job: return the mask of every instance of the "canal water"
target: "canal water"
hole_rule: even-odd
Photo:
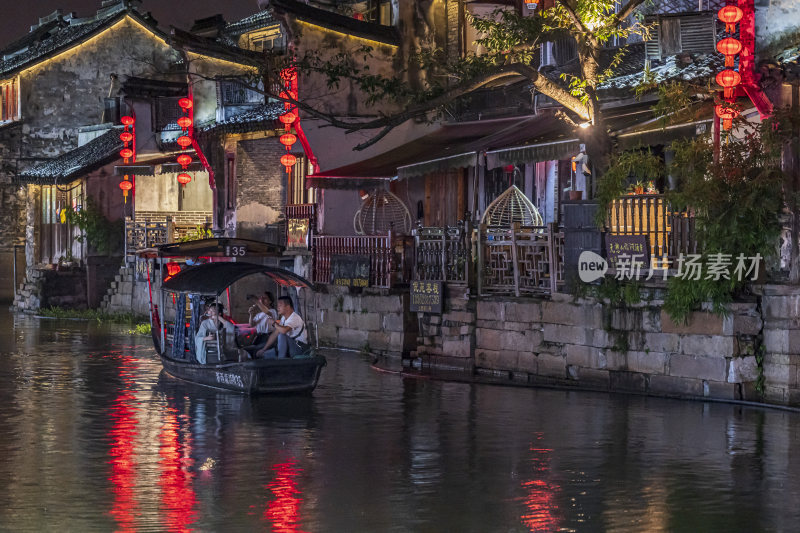
[[[201,388],[164,376],[146,337],[129,336],[122,327],[14,316],[2,311],[0,323],[0,531],[259,531],[296,532],[747,531],[797,531],[800,527],[799,413],[714,403],[685,402],[632,396],[464,384],[409,378],[374,370],[361,354],[331,352],[319,386],[311,398],[251,398]]]

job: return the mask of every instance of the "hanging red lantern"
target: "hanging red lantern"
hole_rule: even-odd
[[[284,154],[280,159],[280,163],[286,168],[287,174],[291,172],[291,167],[295,164],[297,160],[295,156],[291,154]]]
[[[120,138],[123,142],[127,144],[133,140],[133,135],[129,132],[126,131],[120,134]]]
[[[279,142],[286,147],[288,151],[292,145],[297,142],[297,138],[294,134],[288,133],[282,134],[279,139]]]
[[[127,163],[129,159],[133,156],[133,150],[129,148],[124,148],[120,151],[120,155],[125,161]]]
[[[125,196],[127,196],[127,192],[131,190],[133,186],[133,184],[129,181],[122,181],[119,183],[119,187],[125,194],[126,192]]]
[[[726,33],[734,33],[736,29],[735,26],[743,17],[743,11],[737,6],[728,5],[722,8],[718,11],[718,18],[726,24]]]
[[[295,122],[297,118],[295,114],[292,112],[287,112],[289,113],[285,113],[279,117],[280,122],[287,126],[287,127]]]
[[[183,98],[179,99],[178,104],[182,109],[187,110],[192,108],[193,107],[193,103],[191,99],[187,98]]]
[[[280,71],[280,76],[284,83],[288,84],[295,80],[297,76],[296,68],[292,67],[290,68],[286,68]]]
[[[185,170],[192,161],[192,157],[186,154],[180,154],[177,158],[177,161]]]
[[[187,136],[179,136],[176,141],[178,145],[185,149],[186,148],[192,144],[192,140]]]
[[[540,0],[526,0],[524,1],[525,5],[528,9],[535,10],[538,5],[539,1]]]
[[[725,56],[725,67],[734,67],[734,56],[738,54],[742,51],[742,43],[738,40],[732,37],[726,37],[717,42],[717,50]]]
[[[129,116],[122,116],[120,120],[123,125],[128,126],[133,125],[135,121],[133,117]]]
[[[180,186],[184,186],[187,184],[192,181],[192,177],[189,174],[183,173],[177,175],[177,181],[182,185]]]
[[[185,130],[192,126],[192,119],[186,116],[178,118],[177,123],[181,128]]]
[[[718,84],[724,88],[724,98],[733,98],[735,87],[739,85],[741,81],[741,77],[739,73],[733,70],[727,69],[720,72],[716,76],[716,80]]]
[[[731,107],[719,105],[715,106],[715,113],[723,122],[722,126],[724,130],[730,129],[732,125],[732,120],[739,115],[739,111]]]

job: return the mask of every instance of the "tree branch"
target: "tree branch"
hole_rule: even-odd
[[[629,16],[630,16],[637,7],[642,4],[646,0],[629,0],[627,4],[621,7],[615,18],[615,25],[618,25]]]

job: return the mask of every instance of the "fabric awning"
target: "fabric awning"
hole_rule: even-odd
[[[515,129],[532,118],[528,116],[472,122],[448,124],[429,134],[371,158],[349,165],[329,170],[318,172],[307,177],[307,186],[327,188],[344,188],[355,189],[376,184],[375,180],[388,180],[396,177],[407,178],[450,169],[474,166],[478,160],[477,153],[483,145],[482,139],[500,132]]]
[[[651,124],[649,129],[619,134],[618,139],[619,147],[624,150],[644,146],[664,145],[670,143],[675,140],[690,138],[703,134],[710,130],[713,118],[706,119],[686,124],[679,124],[671,126],[661,127],[655,127]]]
[[[559,141],[555,141],[495,150],[486,152],[486,166],[488,170],[508,165],[521,165],[527,163],[565,159],[572,157],[579,152],[581,143],[577,138]]]

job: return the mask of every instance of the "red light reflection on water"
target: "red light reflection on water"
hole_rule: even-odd
[[[111,514],[118,523],[119,531],[134,531],[137,502],[135,496],[136,463],[135,454],[135,439],[138,433],[136,429],[137,421],[135,417],[136,409],[133,405],[136,399],[129,391],[125,391],[114,401],[111,411],[111,417],[113,424],[109,434],[111,438],[111,474],[109,480],[113,486],[114,498]]]
[[[136,416],[137,411],[135,397],[130,390],[132,383],[132,378],[135,374],[136,367],[133,357],[122,357],[120,363],[120,374],[124,387],[122,391],[112,404],[110,415],[112,426],[109,432],[110,446],[109,450],[111,469],[109,480],[113,487],[114,499],[110,513],[118,523],[118,531],[135,531],[135,524],[136,512],[138,505],[135,494],[136,474],[136,462],[135,441],[138,434],[136,427],[138,423]]]
[[[552,448],[538,448],[534,442],[529,449],[532,454],[531,462],[533,479],[522,482],[522,486],[526,493],[522,500],[528,511],[520,517],[522,522],[531,532],[544,532],[555,531],[559,529],[559,509],[555,497],[560,489],[559,485],[543,479],[550,472],[549,461]],[[538,435],[536,440],[541,440],[543,435]]]
[[[166,511],[165,526],[170,531],[192,531],[190,527],[198,517],[195,509],[197,501],[193,486],[193,480],[194,474],[189,470],[192,460],[190,455],[191,445],[187,435],[187,440],[182,446],[180,440],[180,429],[178,417],[174,409],[168,409],[165,423],[162,427],[159,436],[161,460],[160,464],[161,472],[159,482],[161,490],[162,506]]]
[[[272,531],[279,533],[300,533],[299,524],[299,508],[302,501],[300,492],[298,488],[296,478],[302,471],[293,459],[283,463],[275,464],[272,468],[276,476],[265,488],[273,493],[274,497],[267,505],[263,516],[264,520],[272,523]]]

